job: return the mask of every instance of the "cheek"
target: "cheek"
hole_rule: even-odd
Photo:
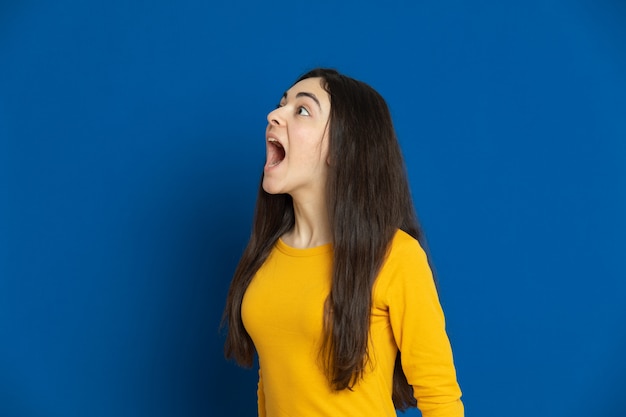
[[[317,141],[315,138],[315,133],[312,129],[302,128],[296,128],[291,130],[290,135],[289,143],[290,153],[295,153],[300,154],[307,153],[311,149]]]
[[[289,154],[290,159],[311,163],[322,161],[326,164],[329,154],[329,140],[327,132],[323,129],[319,127],[314,128],[308,127],[302,127],[291,130]]]

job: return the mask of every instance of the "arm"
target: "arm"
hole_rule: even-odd
[[[392,260],[395,263],[387,292],[390,321],[396,342],[402,354],[402,367],[409,383],[413,386],[414,394],[423,417],[464,417],[463,405],[460,399],[461,393],[456,377],[451,348],[445,329],[445,320],[425,253],[415,240],[413,244],[403,246]]]
[[[259,369],[259,373],[258,388],[257,392],[258,402],[258,416],[261,417],[266,417],[265,402],[262,374],[261,369]]]

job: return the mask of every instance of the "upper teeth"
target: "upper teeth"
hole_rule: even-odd
[[[277,139],[273,138],[268,138],[268,142],[276,143],[277,145],[282,146],[282,145]]]

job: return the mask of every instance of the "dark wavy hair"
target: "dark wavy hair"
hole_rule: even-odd
[[[383,263],[391,241],[397,229],[401,229],[420,241],[422,237],[411,197],[404,163],[387,104],[380,94],[367,84],[343,75],[332,69],[318,68],[304,74],[296,81],[320,76],[323,88],[330,94],[329,169],[327,184],[327,206],[332,232],[334,255],[331,290],[326,302],[323,341],[320,353],[330,385],[335,390],[351,389],[363,375],[369,359],[368,343],[373,284]],[[228,331],[225,343],[225,355],[244,366],[252,367],[255,351],[253,343],[242,322],[241,305],[246,289],[280,237],[294,226],[295,220],[292,199],[288,194],[270,195],[260,185],[251,236],[234,274],[228,294],[223,319]],[[395,363],[392,399],[396,408],[402,410],[416,406],[416,401],[402,369],[399,352]]]

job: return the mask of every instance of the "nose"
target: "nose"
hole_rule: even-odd
[[[267,116],[268,123],[271,125],[278,126],[284,124],[280,113],[281,107],[277,107],[277,108],[270,112]]]

